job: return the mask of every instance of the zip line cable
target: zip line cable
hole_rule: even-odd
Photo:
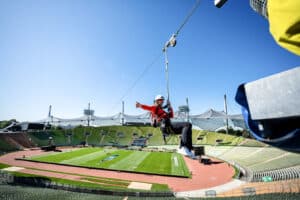
[[[175,33],[176,37],[178,35],[182,28],[183,28],[190,18],[195,12],[199,6],[200,4],[200,0],[197,0],[195,4],[192,9],[191,9],[189,13],[184,20]]]
[[[193,7],[180,25],[175,34],[173,34],[169,41],[166,43],[163,49],[163,50],[165,57],[165,64],[166,64],[165,68],[166,74],[165,72],[166,77],[167,87],[167,98],[169,101],[169,79],[168,66],[167,49],[169,46],[173,46],[173,48],[176,44],[176,37],[189,20],[190,18],[195,12],[199,6],[200,4],[200,0],[197,0]],[[125,91],[121,98],[115,103],[112,110],[114,110],[118,104],[124,100],[124,99],[128,94],[137,84],[140,80],[153,65],[157,62],[161,55],[160,54],[155,57],[150,64],[146,66],[142,72],[129,88]]]
[[[199,6],[200,4],[200,0],[197,0],[193,7],[183,21],[177,30],[165,44],[163,48],[163,50],[165,58],[165,73],[166,81],[167,99],[169,103],[169,100],[170,94],[169,89],[169,63],[167,54],[167,50],[169,46],[175,47],[177,42],[176,39],[179,33],[186,24],[190,18],[195,12]]]

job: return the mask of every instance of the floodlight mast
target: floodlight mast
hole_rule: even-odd
[[[94,114],[94,110],[91,110],[90,107],[90,103],[88,103],[88,109],[84,109],[84,114],[87,118],[87,124],[88,128],[90,125],[90,121],[92,121],[92,117]]]

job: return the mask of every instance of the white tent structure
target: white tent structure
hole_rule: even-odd
[[[64,119],[52,116],[42,120],[36,121],[40,123],[50,124],[55,126],[68,127],[72,127],[81,125],[86,126],[88,125],[88,119],[90,126],[100,127],[98,126],[126,125],[149,125],[151,121],[149,112],[143,114],[137,115],[131,115],[119,113],[112,116],[103,117],[95,116],[84,116],[76,118],[68,119]],[[221,111],[217,111],[210,109],[202,114],[196,115],[190,115],[189,120],[193,125],[194,128],[199,129],[212,131],[216,131],[222,129],[226,126],[226,118],[228,118],[228,126],[236,130],[241,130],[246,129],[243,119],[242,115],[230,115],[226,116],[225,112]],[[175,116],[171,121],[186,121],[186,115],[180,112],[175,112]]]
[[[204,130],[215,131],[222,130],[220,129],[226,130],[226,117],[228,120],[228,126],[233,129],[236,130],[241,130],[246,129],[246,128],[242,115],[226,115],[226,113],[222,111],[216,111],[212,109],[209,109],[209,110],[203,113],[198,115],[194,115],[189,118],[191,118],[191,122],[192,124],[197,126]]]

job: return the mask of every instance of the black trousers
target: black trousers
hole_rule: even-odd
[[[162,132],[164,141],[166,144],[166,137],[170,134],[181,134],[180,147],[186,146],[189,150],[191,150],[193,149],[192,142],[192,124],[189,122],[170,122],[170,120],[165,120],[167,121],[162,121],[160,128]]]

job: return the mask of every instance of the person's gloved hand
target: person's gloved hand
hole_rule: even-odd
[[[171,106],[170,100],[167,100],[167,106]]]
[[[172,108],[171,104],[169,100],[167,100],[167,106],[169,112]]]
[[[138,102],[136,102],[136,108],[140,108],[141,106],[142,105]]]

